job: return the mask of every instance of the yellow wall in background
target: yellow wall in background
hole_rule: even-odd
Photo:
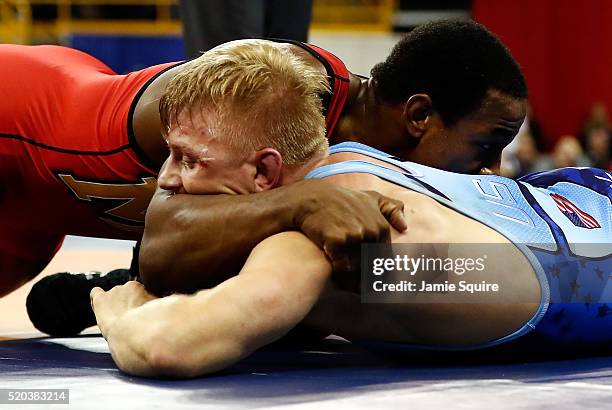
[[[59,43],[62,37],[72,34],[88,33],[100,34],[163,35],[180,35],[181,30],[180,21],[172,18],[171,7],[177,4],[177,0],[0,0],[0,41],[4,43],[30,44],[42,41]],[[314,0],[312,30],[348,31],[391,31],[393,15],[397,8],[397,0]],[[85,6],[154,6],[156,10],[155,19],[125,20],[79,19],[72,15],[71,11],[74,7]],[[56,6],[57,18],[50,21],[36,21],[32,19],[32,6],[47,5]]]

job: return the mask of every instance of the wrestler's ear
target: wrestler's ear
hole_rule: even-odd
[[[256,172],[254,181],[256,192],[259,192],[275,188],[281,183],[282,157],[279,152],[271,148],[264,148],[259,150],[255,154],[255,160]]]
[[[403,109],[402,118],[406,129],[411,137],[419,139],[425,134],[428,128],[431,117],[433,113],[433,108],[432,101],[429,95],[425,94],[413,94],[406,102]]]

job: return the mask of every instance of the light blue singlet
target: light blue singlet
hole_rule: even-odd
[[[321,178],[344,173],[368,173],[411,190],[422,193],[457,211],[490,227],[506,237],[524,253],[531,263],[541,284],[541,302],[537,313],[519,330],[498,340],[471,348],[487,347],[515,339],[532,332],[554,343],[590,342],[597,343],[612,342],[612,215],[612,172],[591,168],[566,168],[529,175],[516,181],[495,175],[467,175],[448,172],[410,162],[401,162],[388,154],[358,143],[341,143],[330,148],[330,153],[349,152],[361,154],[390,164],[403,170],[401,171],[365,161],[349,161],[323,166],[310,172],[305,178]]]

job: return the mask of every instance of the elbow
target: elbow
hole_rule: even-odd
[[[175,209],[169,209],[169,199],[159,204],[152,204],[147,212],[145,231],[142,240],[139,255],[139,265],[140,281],[144,284],[148,291],[158,296],[163,296],[174,292],[185,293],[192,293],[199,289],[212,286],[207,279],[206,275],[199,274],[199,266],[207,266],[207,272],[215,272],[216,253],[221,247],[212,240],[202,243],[197,236],[200,232],[199,224],[192,218],[193,214],[180,205],[181,201],[176,202]]]
[[[144,238],[140,248],[139,259],[139,270],[140,280],[148,291],[158,296],[162,296],[167,293],[168,287],[167,278],[169,269],[169,265],[161,249],[155,245],[155,241]]]
[[[159,297],[167,296],[173,293],[183,293],[187,294],[192,293],[201,288],[211,287],[198,282],[194,270],[189,267],[183,269],[181,261],[185,257],[180,257],[175,254],[178,250],[170,246],[163,245],[161,241],[156,241],[155,245],[151,241],[143,240],[141,247],[139,259],[139,265],[140,281],[149,292]]]
[[[214,373],[224,369],[234,363],[245,355],[245,351],[240,344],[225,340],[198,341],[200,348],[187,348],[174,342],[165,342],[162,336],[156,341],[151,343],[144,355],[144,361],[147,377],[184,379],[202,376]]]
[[[134,335],[128,323],[120,320],[117,325],[111,329],[107,335],[107,339],[112,357],[118,368],[125,373],[130,375],[151,378],[188,378],[201,375],[194,366],[194,361],[189,358],[191,349],[183,344],[176,334],[175,329],[170,329],[169,325],[158,323],[150,327],[144,332]]]
[[[146,376],[160,378],[177,378],[181,379],[197,377],[203,374],[188,360],[189,355],[176,349],[169,343],[165,343],[161,340],[153,343],[146,349],[144,356],[144,365],[146,369]]]
[[[166,343],[158,339],[151,341],[143,346],[135,347],[131,349],[111,349],[113,359],[120,370],[127,374],[140,377],[153,378],[192,378],[200,375],[195,370],[183,356],[185,355],[173,348],[172,344]]]
[[[171,289],[169,278],[173,263],[178,257],[181,251],[182,239],[181,235],[186,228],[186,222],[180,201],[171,201],[175,199],[162,192],[156,194],[147,209],[144,234],[141,242],[139,254],[139,272],[141,281],[149,291],[159,296],[167,293]]]

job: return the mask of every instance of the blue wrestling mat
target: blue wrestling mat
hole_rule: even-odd
[[[432,352],[374,354],[343,341],[329,340],[305,350],[298,351],[279,346],[260,351],[241,363],[222,373],[210,377],[179,381],[141,379],[127,376],[118,371],[111,358],[105,341],[99,335],[65,339],[39,339],[0,341],[0,388],[21,389],[70,389],[70,405],[52,405],[51,408],[96,409],[225,409],[248,408],[300,409],[305,408],[328,409],[354,409],[487,408],[607,408],[612,399],[612,357],[594,357],[569,360],[531,361],[501,354],[463,353],[443,354]],[[41,408],[41,404],[19,405],[18,409]]]

